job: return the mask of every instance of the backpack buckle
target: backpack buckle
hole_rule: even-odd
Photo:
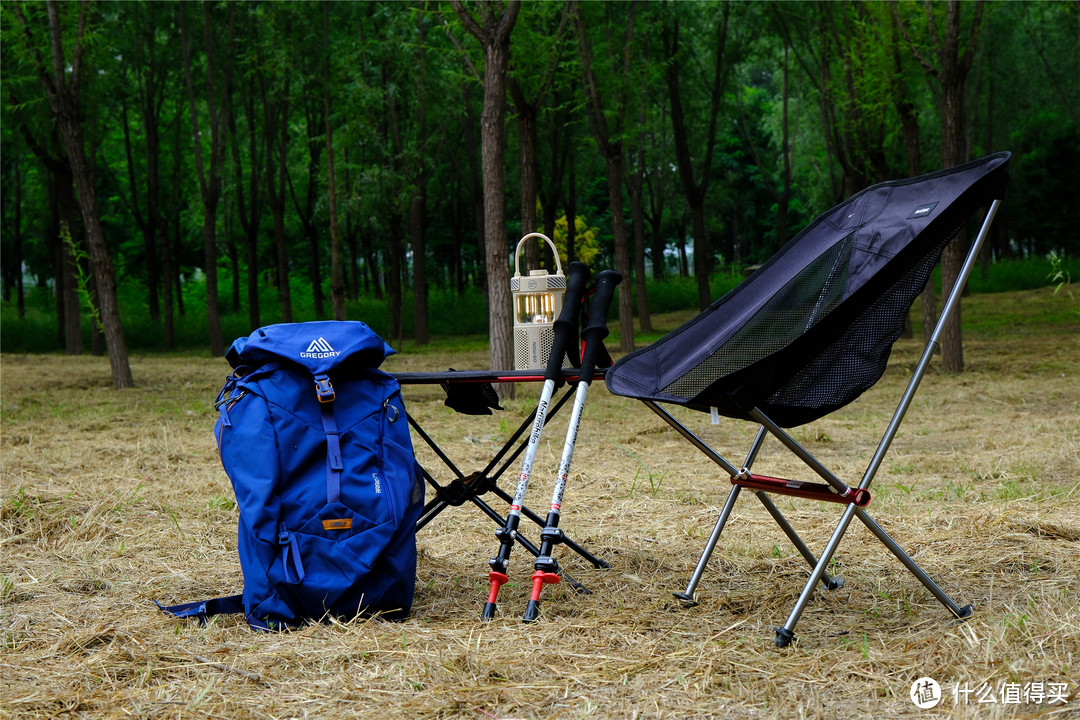
[[[329,403],[334,401],[335,397],[335,392],[331,383],[327,376],[320,376],[315,378],[316,393],[320,403]]]

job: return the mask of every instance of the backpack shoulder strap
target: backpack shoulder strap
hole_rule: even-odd
[[[319,403],[322,424],[327,443],[327,503],[336,503],[340,501],[340,479],[344,466],[340,445],[340,433],[334,415],[334,402],[336,394],[327,375],[321,374],[314,377],[316,395]]]
[[[207,600],[186,603],[170,606],[164,606],[154,600],[155,605],[164,612],[179,618],[197,618],[200,625],[205,625],[207,618],[217,615],[244,613],[244,608],[241,594]]]

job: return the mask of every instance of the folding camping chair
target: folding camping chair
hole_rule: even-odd
[[[874,185],[820,216],[743,283],[692,320],[655,343],[616,362],[605,377],[611,393],[639,399],[729,475],[733,486],[685,592],[674,594],[688,604],[694,603],[694,592],[743,487],[751,489],[813,570],[786,623],[776,630],[776,646],[787,646],[794,638],[794,628],[818,582],[833,590],[844,582],[825,571],[853,517],[857,517],[957,619],[969,617],[974,607],[959,607],[867,513],[871,486],[937,347],[946,321],[952,314],[999,205],[1008,180],[1009,153],[999,153],[954,168],[919,177]],[[902,334],[906,313],[925,285],[942,252],[976,210],[988,204],[989,208],[923,353],[868,466],[857,485],[844,483],[784,430],[823,417],[849,403],[881,379],[893,344]],[[741,467],[728,462],[659,404],[668,403],[758,424],[760,428]],[[844,503],[842,516],[820,556],[816,558],[771,500],[770,493]],[[771,434],[826,483],[813,483],[758,475],[750,470],[765,438]]]

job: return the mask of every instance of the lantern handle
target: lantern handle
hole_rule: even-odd
[[[556,265],[556,274],[563,275],[560,258],[556,247],[552,240],[542,233],[534,232],[523,236],[517,245],[514,256],[515,279],[521,277],[519,262],[521,250],[526,240],[533,238],[541,238],[549,244],[552,250]]]

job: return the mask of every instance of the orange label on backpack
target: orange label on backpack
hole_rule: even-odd
[[[352,518],[341,518],[339,519],[326,519],[322,520],[323,529],[328,531],[335,530],[347,530],[352,528]]]

